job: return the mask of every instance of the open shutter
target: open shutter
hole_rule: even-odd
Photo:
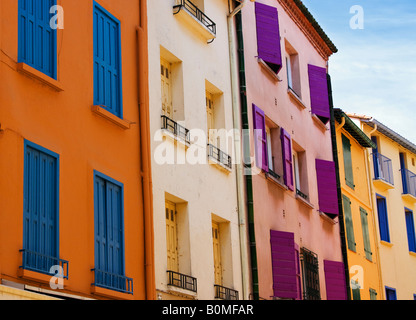
[[[284,182],[287,187],[291,190],[293,191],[294,189],[293,168],[292,170],[293,163],[292,152],[291,137],[288,132],[281,128],[281,143],[282,147],[283,167],[283,172]]]
[[[296,254],[295,250],[294,233],[282,232],[271,230],[270,237],[271,235],[271,246],[273,278],[273,288],[275,297],[283,298],[296,299],[298,295]]]
[[[372,255],[370,239],[369,233],[368,220],[368,214],[366,210],[361,207],[360,206],[360,211],[362,227],[364,245],[364,249],[366,257],[369,261],[372,261]]]
[[[256,166],[267,172],[269,171],[268,166],[268,159],[267,140],[267,136],[265,124],[265,114],[260,108],[253,104],[253,122],[254,132],[255,148]]]
[[[308,65],[309,81],[310,88],[311,108],[312,113],[318,116],[325,125],[329,121],[330,117],[329,97],[328,90],[328,82],[326,69],[316,66],[312,65]]]
[[[99,177],[95,177],[95,186],[94,197],[95,205],[94,203],[95,211],[95,268],[103,271],[107,271],[106,267],[108,258],[107,235],[107,226],[108,222],[106,218],[106,190],[105,181]]]
[[[344,195],[343,196],[343,205],[345,222],[347,237],[348,244],[348,248],[353,251],[356,252],[356,246],[354,232],[352,217],[351,206],[351,202],[349,198]]]
[[[335,162],[316,159],[316,165],[317,181],[318,189],[319,207],[321,211],[331,216],[334,215],[336,216],[339,215],[338,200],[337,188],[336,175]]]
[[[324,260],[324,267],[326,286],[327,296],[327,300],[347,300],[347,295],[344,264],[342,262],[338,262],[334,261]]]
[[[277,8],[256,2],[255,7],[256,21],[257,35],[258,57],[268,64],[271,69],[277,74],[282,67],[282,61],[279,26],[278,13]]]
[[[390,242],[389,230],[388,221],[387,207],[386,203],[386,199],[384,198],[377,197],[377,207],[379,222],[380,236],[380,240],[388,242]]]
[[[342,135],[343,159],[344,157],[344,168],[346,184],[350,187],[353,188],[355,187],[354,183],[353,172],[352,160],[351,151],[351,144],[349,139],[344,135]]]

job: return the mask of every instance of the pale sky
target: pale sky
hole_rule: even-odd
[[[332,80],[335,107],[341,108],[346,112],[352,112],[372,116],[412,142],[416,144],[416,0],[303,0],[303,2],[327,34],[337,47],[339,52],[330,57],[329,70]],[[363,25],[364,29],[351,29],[350,20],[354,17],[354,13],[350,13],[350,8],[355,5],[361,6],[364,11]]]

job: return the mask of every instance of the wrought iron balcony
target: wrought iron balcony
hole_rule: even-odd
[[[225,287],[218,285],[214,285],[215,293],[215,298],[226,300],[239,300],[239,295],[238,291]]]
[[[36,252],[24,249],[20,250],[22,254],[22,264],[20,268],[27,270],[55,276],[58,275],[54,272],[51,272],[51,268],[54,266],[59,266],[62,272],[61,276],[65,279],[68,279],[68,267],[69,263],[68,261],[46,255]]]
[[[394,185],[393,172],[392,167],[392,163],[391,159],[388,158],[379,153],[373,153],[374,176],[374,180],[382,180],[390,184],[390,185]]]
[[[174,5],[173,9],[176,10],[173,14],[178,14],[181,10],[185,10],[198,21],[215,36],[216,34],[216,24],[207,16],[193,3],[189,0],[176,0],[176,5]]]
[[[208,156],[226,167],[230,169],[232,169],[232,165],[231,156],[228,155],[222,151],[218,148],[211,144],[208,144]]]
[[[173,120],[166,116],[163,115],[161,116],[162,120],[162,129],[164,129],[171,133],[175,136],[180,138],[186,142],[188,144],[190,144],[190,131]]]
[[[303,289],[303,300],[319,300],[321,299],[320,295],[320,291],[319,270],[318,258],[317,254],[305,248],[301,248],[300,260],[302,267]]]
[[[416,174],[406,169],[401,169],[402,178],[403,184],[403,194],[406,195],[411,195],[416,198]]]
[[[192,291],[193,292],[197,292],[197,279],[190,276],[172,271],[167,271],[168,277],[168,285],[171,285],[180,288]]]
[[[127,277],[123,275],[117,274],[112,273],[97,269],[91,269],[94,273],[94,281],[93,285],[96,286],[124,293],[133,294],[133,279]]]

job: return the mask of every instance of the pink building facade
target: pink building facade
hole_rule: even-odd
[[[244,130],[246,118],[250,133],[250,154],[253,159],[250,178],[246,177],[249,228],[251,265],[254,297],[262,299],[347,299],[345,262],[343,258],[340,231],[340,216],[335,165],[331,139],[331,98],[327,74],[329,56],[338,51],[300,1],[287,0],[259,0],[246,4],[237,20],[237,38],[240,34],[240,85],[246,80],[246,86],[242,88],[242,121]],[[244,46],[243,55],[241,41]]]

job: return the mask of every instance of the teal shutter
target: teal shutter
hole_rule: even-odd
[[[377,294],[376,290],[375,290],[371,288],[369,290],[370,296],[370,300],[377,300]]]
[[[372,256],[370,240],[369,234],[368,221],[368,214],[366,210],[360,207],[360,211],[362,228],[364,245],[364,249],[366,257],[369,261],[372,261]]]
[[[354,285],[353,286],[352,292],[353,300],[361,300],[360,290],[361,290],[359,286],[359,283],[354,281],[355,280],[352,280]]]
[[[345,221],[347,236],[348,244],[348,248],[353,251],[356,252],[356,246],[354,234],[352,217],[351,206],[351,202],[349,198],[344,195],[343,196],[343,204]]]
[[[350,187],[354,189],[355,185],[354,186],[353,170],[352,161],[351,150],[351,146],[350,141],[346,136],[342,135],[343,156],[344,160],[344,169],[346,184]]]

